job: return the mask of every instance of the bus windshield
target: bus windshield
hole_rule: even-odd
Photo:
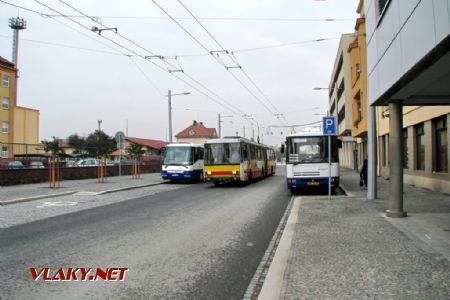
[[[192,154],[192,149],[189,147],[167,147],[165,153],[163,164],[168,165],[189,165],[193,163]]]
[[[240,164],[241,160],[240,149],[240,143],[225,143],[221,144],[217,143],[218,144],[205,144],[205,163],[210,164]]]
[[[288,138],[287,145],[287,161],[291,163],[328,163],[328,137],[320,136],[315,136],[313,137],[292,137]],[[337,141],[336,137],[331,137],[331,162],[338,162],[338,152]]]

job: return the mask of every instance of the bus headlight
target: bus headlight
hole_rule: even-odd
[[[213,173],[211,171],[207,171],[207,175],[211,175]]]
[[[237,174],[237,171],[232,171],[232,174],[235,175]]]

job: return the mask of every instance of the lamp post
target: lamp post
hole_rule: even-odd
[[[170,88],[168,91],[168,95],[165,96],[168,97],[168,113],[169,131],[169,142],[172,143],[172,112],[171,99],[173,96],[184,95],[188,95],[191,93],[189,92],[180,93],[176,94],[172,94]]]
[[[218,114],[218,135],[220,139],[221,137],[221,123],[225,122],[221,120],[223,119],[221,118],[226,118],[233,117],[232,115],[220,116],[222,115]]]

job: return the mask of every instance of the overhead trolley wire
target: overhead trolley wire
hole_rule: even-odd
[[[176,20],[160,5],[154,0],[152,0],[153,3],[170,18],[187,34],[202,48],[207,52],[210,53],[213,58],[221,65],[226,68],[226,69],[238,83],[248,91],[258,102],[270,112],[272,113],[272,112],[268,106],[263,102],[239,79],[236,75],[229,71],[229,69],[223,61],[219,59],[214,55],[214,51],[209,50],[206,46],[202,43],[188,30]],[[209,33],[203,26],[203,25],[201,26]],[[192,14],[189,10],[188,12],[192,15]],[[225,50],[223,49],[223,51],[227,51]],[[198,19],[197,22],[199,22]]]
[[[237,61],[236,57],[227,50],[225,48],[213,35],[198,19],[181,0],[177,0],[180,4],[196,21],[199,24],[221,49],[236,65],[250,82],[260,93],[273,108],[278,114],[274,114],[265,104],[255,95],[238,79],[238,80],[258,101],[260,103],[279,120],[280,114],[288,125],[288,123],[286,119],[278,110],[272,102],[263,92],[259,87],[243,68],[241,64]],[[153,0],[152,0],[155,4],[159,6],[169,17],[171,17],[166,11]],[[233,75],[236,79],[235,74],[231,73],[229,69],[225,66],[228,72]],[[194,40],[202,46],[202,44],[198,42],[198,40],[194,38]],[[185,32],[189,32],[182,26],[181,26]],[[205,47],[202,47],[207,51],[209,50]],[[179,26],[181,25],[174,20]],[[188,33],[191,37],[193,36],[189,33]],[[211,51],[208,52],[212,53]]]
[[[209,95],[192,84],[184,79],[172,73],[168,72],[167,69],[152,61],[145,59],[146,57],[129,48],[113,40],[102,35],[99,36],[118,46],[132,53],[136,56],[142,58],[146,61],[151,63],[158,68],[170,74],[177,79],[198,92],[211,100],[217,104],[223,107],[228,110],[234,114],[238,115],[241,113],[243,114],[244,112],[240,110],[236,110],[231,107],[227,107],[225,104],[229,105],[231,104],[223,103]],[[38,0],[34,0],[34,1],[60,15],[88,30],[91,31],[91,29],[81,23],[76,21],[47,5],[43,3]],[[200,84],[205,89],[211,92],[211,90],[193,78],[189,76],[188,78],[195,81],[195,83]],[[131,54],[126,56],[132,56]]]
[[[232,111],[235,115],[237,110],[239,113],[244,114],[240,109],[218,95],[206,86],[182,70],[182,73],[191,80],[213,95],[221,100],[231,108],[236,111]],[[179,67],[175,66],[169,62],[162,56],[158,55],[123,35],[117,32],[113,32],[122,38],[129,42],[135,46],[147,52],[153,56],[159,57],[163,61],[166,66],[168,65],[175,69],[181,67],[176,57],[175,58],[177,61]],[[88,18],[89,16],[71,5],[62,0],[58,0],[62,3]],[[91,18],[91,20],[100,25],[106,27],[103,23],[95,19]],[[179,76],[174,75],[171,70],[167,68],[168,73],[176,78],[180,79]],[[158,65],[153,62],[148,60],[155,65]]]

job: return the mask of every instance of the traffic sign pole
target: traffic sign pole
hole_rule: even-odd
[[[331,200],[331,136],[335,136],[337,133],[337,129],[336,120],[335,116],[328,116],[323,118],[323,135],[327,135],[328,137],[328,167],[329,165],[328,172],[328,199]]]
[[[328,199],[331,200],[331,135],[329,135],[328,138],[328,161],[329,167],[328,169],[329,173],[328,190]]]

